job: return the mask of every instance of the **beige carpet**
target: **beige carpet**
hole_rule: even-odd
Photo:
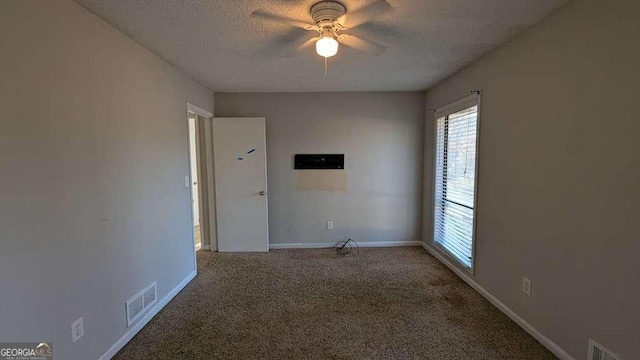
[[[197,248],[201,248],[201,229],[200,225],[194,227],[194,240],[196,247]]]
[[[198,252],[199,275],[127,345],[114,359],[416,359],[536,359],[557,359],[551,353],[421,248],[362,248],[358,256],[339,256],[331,249],[295,250],[278,250],[260,254],[239,254]]]

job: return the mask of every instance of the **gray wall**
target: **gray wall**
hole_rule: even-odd
[[[640,2],[588,0],[572,2],[524,34],[431,89],[427,95],[427,108],[438,107],[468,95],[471,90],[483,90],[479,161],[478,218],[475,281],[578,360],[586,358],[587,338],[595,338],[625,359],[640,359],[637,337],[640,332],[640,244],[637,227],[640,222],[640,122],[638,118],[638,88],[640,84]],[[432,219],[433,118],[429,117],[426,125],[424,239],[431,239]],[[532,297],[526,297],[520,290],[522,276],[532,279]]]
[[[153,281],[158,281],[159,299],[163,297],[194,270],[189,191],[184,185],[184,176],[188,175],[186,101],[213,110],[213,94],[119,32],[71,1],[0,1],[0,8],[0,165],[0,299],[0,341],[53,341],[56,359],[97,359],[125,333],[125,300]],[[85,336],[75,344],[71,343],[70,324],[80,316],[84,316]]]
[[[420,240],[422,158],[424,106],[424,93],[278,93],[250,94],[216,93],[216,117],[242,117],[255,116],[266,117],[270,244],[295,243],[332,243],[349,237],[361,242]],[[346,191],[342,191],[340,174],[325,176],[319,171],[311,178],[298,178],[300,171],[293,170],[293,156],[297,153],[345,153]],[[335,221],[335,230],[326,230],[326,220]],[[321,190],[296,190],[301,189],[325,189]]]

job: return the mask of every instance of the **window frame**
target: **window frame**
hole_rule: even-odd
[[[477,223],[478,193],[479,158],[480,136],[481,108],[481,96],[480,92],[474,92],[473,94],[459,100],[435,109],[433,112],[433,168],[433,177],[432,196],[431,200],[432,212],[431,246],[448,259],[457,267],[474,275],[475,270],[476,258]],[[445,117],[473,106],[477,106],[476,131],[475,168],[474,179],[474,195],[473,218],[471,260],[471,266],[468,267],[441,245],[436,242],[435,236],[436,222],[435,224],[436,210],[435,198],[436,200],[437,164],[437,159],[438,135],[437,122],[440,117]]]

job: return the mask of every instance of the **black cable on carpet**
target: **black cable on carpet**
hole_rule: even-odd
[[[336,244],[335,248],[338,255],[346,255],[351,253],[355,249],[356,251],[354,255],[358,256],[359,252],[359,248],[358,245],[354,240],[350,239],[349,239],[345,241],[340,241]]]

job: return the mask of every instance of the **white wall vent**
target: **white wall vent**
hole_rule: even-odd
[[[589,339],[588,360],[622,360],[622,359],[606,348],[592,339]]]
[[[135,323],[145,312],[147,310],[157,302],[157,283],[155,282],[150,285],[142,290],[126,301],[126,307],[127,327],[129,327]]]
[[[151,306],[156,303],[157,297],[157,285],[155,281],[154,283],[150,285],[146,290],[145,288],[143,303],[145,309],[149,308]]]
[[[143,298],[142,293],[138,293],[133,297],[126,302],[127,322],[127,327],[131,326],[143,313],[144,311]]]

